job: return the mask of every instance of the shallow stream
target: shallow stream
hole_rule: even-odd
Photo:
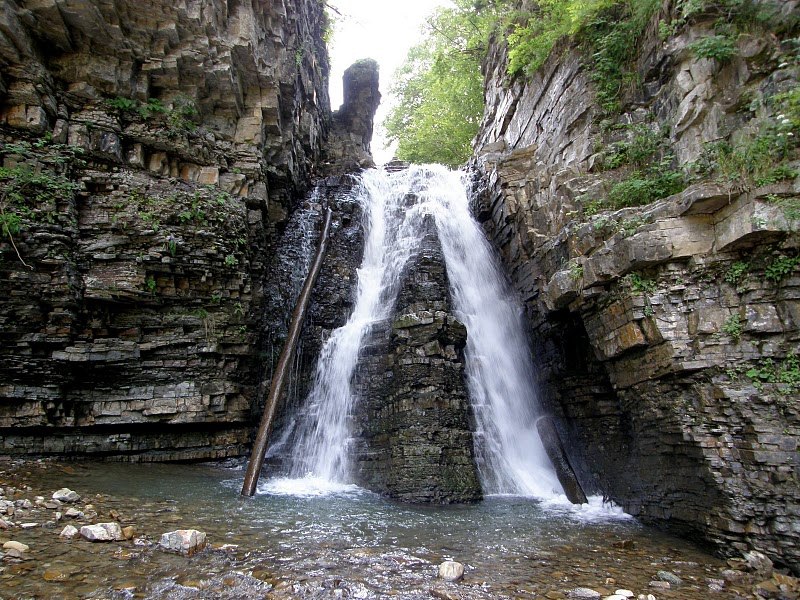
[[[30,546],[29,561],[3,560],[0,575],[0,598],[466,598],[564,598],[571,589],[587,586],[608,595],[620,587],[662,598],[694,599],[747,597],[746,590],[728,586],[723,592],[709,593],[708,579],[718,579],[726,564],[681,541],[650,529],[599,502],[580,509],[557,503],[544,504],[528,498],[495,496],[470,506],[420,507],[399,504],[354,487],[318,490],[308,481],[263,481],[254,499],[239,499],[243,471],[214,465],[136,465],[113,463],[25,463],[0,463],[0,485],[18,488],[12,499],[49,498],[54,490],[67,486],[83,496],[75,506],[86,513],[97,511],[97,523],[115,519],[136,529],[136,540],[95,544],[82,540],[60,540],[59,533],[70,518],[53,523],[55,511],[44,508],[18,509],[12,520],[37,526],[0,531],[0,541],[14,539]],[[185,557],[160,551],[156,543],[163,532],[194,527],[206,532],[211,546],[193,557]],[[460,583],[450,583],[437,579],[438,565],[447,558],[465,563],[467,573]],[[648,587],[659,571],[669,571],[679,576],[684,583],[667,591]]]

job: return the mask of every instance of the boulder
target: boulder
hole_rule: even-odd
[[[165,533],[160,537],[159,545],[166,550],[190,556],[203,549],[206,544],[206,533],[192,529],[186,530],[178,530]]]
[[[457,581],[463,578],[464,572],[464,564],[454,561],[448,560],[439,565],[438,577],[447,581]]]
[[[100,523],[93,525],[87,525],[80,528],[80,535],[85,539],[92,542],[120,541],[125,539],[119,524],[114,521],[109,523]]]

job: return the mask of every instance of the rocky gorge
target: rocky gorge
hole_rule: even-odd
[[[329,107],[322,3],[203,0],[98,3],[15,0],[0,8],[0,136],[3,226],[0,313],[0,454],[77,456],[141,462],[206,460],[246,454],[302,274],[303,248],[314,242],[323,203],[335,209],[331,243],[303,331],[296,383],[275,422],[277,432],[288,426],[312,380],[322,342],[348,318],[363,250],[362,208],[351,201],[355,172],[371,165],[370,146],[377,93],[377,64],[361,61],[346,74],[344,106],[334,114]],[[736,174],[723,180],[702,168],[711,144],[743,145],[763,131],[782,132],[781,97],[797,89],[796,29],[738,34],[732,58],[698,57],[692,45],[713,33],[720,16],[712,11],[685,17],[681,2],[665,0],[640,41],[635,68],[638,84],[625,93],[620,111],[611,115],[600,104],[585,53],[562,47],[531,77],[509,77],[506,48],[498,43],[485,64],[487,110],[475,146],[476,197],[473,205],[526,309],[544,405],[566,443],[571,464],[587,492],[600,493],[640,519],[705,543],[727,556],[754,550],[797,572],[800,535],[798,359],[797,159],[783,166],[795,177]],[[480,499],[463,378],[463,349],[467,333],[453,314],[447,276],[434,236],[410,264],[398,296],[395,318],[373,329],[354,384],[368,400],[355,416],[361,484],[396,498],[436,503]],[[679,191],[641,207],[618,198],[643,169],[636,160],[698,166]],[[776,2],[788,23],[799,8],[795,1]]]

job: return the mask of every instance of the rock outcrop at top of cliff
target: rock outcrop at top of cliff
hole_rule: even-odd
[[[800,411],[797,404],[800,345],[800,287],[797,226],[798,152],[792,144],[781,171],[749,183],[744,173],[729,179],[701,173],[712,149],[743,149],[764,133],[790,133],[780,99],[798,93],[798,68],[789,32],[735,33],[729,61],[697,56],[694,43],[714,36],[719,15],[710,10],[685,21],[674,2],[664,2],[641,40],[635,76],[641,84],[623,100],[623,112],[608,117],[598,105],[588,59],[578,51],[560,48],[533,77],[508,80],[505,49],[497,46],[487,64],[487,110],[476,148],[476,163],[485,175],[486,191],[476,207],[528,309],[545,396],[587,488],[599,491],[641,519],[714,544],[724,554],[755,548],[800,571],[800,487],[797,482]],[[669,160],[650,175],[653,179],[696,165],[683,191],[646,205],[619,209],[645,184],[644,167],[630,164],[628,150],[643,140],[652,140]],[[785,28],[797,10],[797,1],[774,2]],[[674,24],[674,33],[665,38],[659,24]]]
[[[320,160],[330,121],[322,6],[314,0],[287,2],[204,0],[163,1],[19,0],[0,5],[0,151],[3,213],[14,234],[0,239],[0,453],[74,452],[156,459],[189,459],[242,454],[250,436],[261,364],[257,349],[265,283],[279,233]]]

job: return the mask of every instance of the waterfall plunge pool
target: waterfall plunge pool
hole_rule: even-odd
[[[97,512],[96,522],[115,520],[135,527],[137,537],[132,541],[93,544],[83,540],[60,540],[59,533],[66,523],[86,524],[64,516],[58,523],[52,523],[55,511],[45,508],[17,509],[14,522],[37,522],[37,527],[0,531],[0,540],[17,540],[31,547],[27,561],[3,561],[0,576],[0,598],[386,598],[413,599],[564,598],[573,588],[588,587],[609,595],[620,587],[662,598],[709,598],[708,579],[717,579],[725,564],[685,542],[644,527],[635,520],[597,503],[582,509],[515,496],[492,496],[477,505],[415,506],[400,504],[352,486],[343,486],[333,493],[312,492],[305,481],[264,479],[255,498],[244,500],[237,497],[244,471],[210,464],[194,465],[29,462],[0,463],[0,486],[20,488],[10,499],[49,498],[56,489],[67,486],[83,496],[74,508]],[[207,532],[210,547],[189,558],[158,550],[157,541],[165,531],[192,528]],[[449,558],[467,566],[463,581],[453,584],[436,579],[438,565]],[[659,591],[648,587],[659,571],[670,571],[684,579],[681,587]],[[745,590],[729,586],[714,598],[732,598],[749,595]]]

